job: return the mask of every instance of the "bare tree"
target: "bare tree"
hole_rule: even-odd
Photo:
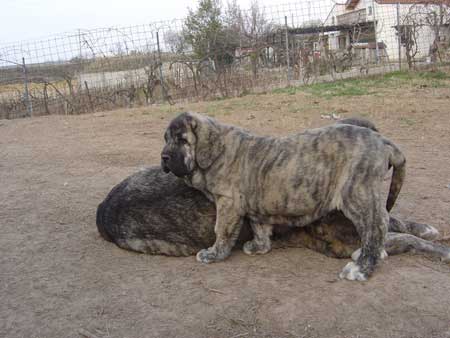
[[[268,37],[274,32],[274,25],[266,19],[264,10],[260,8],[257,1],[253,1],[249,11],[242,11],[235,0],[228,4],[228,26],[230,30],[236,32],[239,38],[239,58],[248,57],[250,60],[253,77],[255,80],[258,75],[258,65],[264,57],[263,51],[268,47]]]
[[[441,46],[440,39],[442,30],[447,29],[450,22],[450,0],[439,1],[435,0],[424,3],[417,3],[412,5],[409,9],[407,13],[403,18],[399,33],[400,35],[401,41],[405,48],[407,61],[409,68],[413,68],[415,57],[419,51],[419,41],[426,28],[430,28],[433,33],[433,40],[429,47],[429,54],[433,62],[437,61],[438,57],[442,62],[441,51]]]

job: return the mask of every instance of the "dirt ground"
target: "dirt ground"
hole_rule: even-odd
[[[183,110],[194,110],[214,116],[222,122],[239,125],[259,134],[281,135],[331,123],[320,115],[334,112],[343,117],[362,116],[372,119],[381,131],[401,147],[408,159],[407,179],[393,214],[405,219],[428,223],[439,229],[443,237],[450,236],[450,86],[442,87],[409,85],[394,89],[380,89],[373,95],[328,97],[314,95],[303,91],[264,95],[255,95],[213,102],[134,109],[77,116],[53,116],[0,122],[0,337],[16,338],[107,337],[127,338],[170,337],[355,337],[437,337],[450,337],[450,265],[427,257],[410,254],[390,257],[367,283],[340,281],[336,276],[348,260],[332,259],[306,249],[279,249],[260,257],[249,257],[237,250],[226,262],[206,266],[196,262],[194,257],[175,258],[137,254],[122,250],[100,238],[95,227],[95,209],[113,186],[141,167],[158,163],[163,141],[163,130],[176,113]]]

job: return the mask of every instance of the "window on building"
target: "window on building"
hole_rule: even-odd
[[[373,15],[373,10],[372,6],[369,6],[368,9],[368,14],[369,16]]]
[[[400,36],[401,44],[406,45],[411,45],[411,46],[415,45],[415,39],[413,27],[408,25],[401,25],[400,28]]]
[[[339,48],[340,49],[342,50],[346,48],[346,36],[339,36],[338,40]]]
[[[335,25],[335,16],[333,16],[332,19],[332,25]]]

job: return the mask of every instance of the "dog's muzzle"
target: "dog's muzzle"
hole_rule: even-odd
[[[170,160],[170,156],[166,154],[162,154],[161,157],[161,166],[163,170],[165,173],[169,173],[170,172],[170,168],[169,168],[168,164]]]

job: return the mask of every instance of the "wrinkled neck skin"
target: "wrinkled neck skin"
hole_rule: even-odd
[[[211,201],[215,201],[214,196],[220,196],[224,197],[235,198],[239,191],[240,165],[241,161],[236,160],[241,156],[247,152],[249,142],[256,137],[249,134],[237,127],[222,125],[217,125],[219,130],[220,136],[223,141],[225,149],[222,153],[212,164],[209,168],[203,169],[197,165],[191,175],[184,177],[185,183],[203,192]]]

